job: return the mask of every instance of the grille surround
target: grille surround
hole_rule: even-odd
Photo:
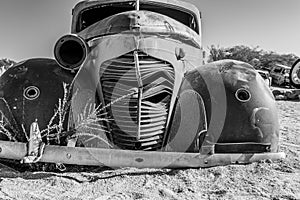
[[[157,150],[163,147],[166,131],[166,127],[174,85],[175,78],[175,74],[173,66],[167,62],[150,56],[140,51],[134,51],[107,61],[102,64],[100,68],[100,79],[102,94],[102,104],[106,109],[107,115],[111,120],[104,124],[108,136],[113,144],[122,149],[135,150]]]

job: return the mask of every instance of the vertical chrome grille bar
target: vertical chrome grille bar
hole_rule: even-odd
[[[136,51],[134,51],[134,56],[135,68],[136,76],[138,84],[138,105],[137,122],[138,127],[137,133],[137,137],[136,135],[137,140],[140,140],[141,124],[141,110],[142,98],[143,86],[141,74],[140,70],[139,59],[138,52]]]
[[[139,11],[140,9],[140,0],[136,0],[136,10]]]

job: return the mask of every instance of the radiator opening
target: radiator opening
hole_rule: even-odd
[[[139,51],[135,51],[119,57],[110,60],[103,63],[100,68],[100,81],[103,93],[102,103],[104,106],[116,101],[114,104],[107,109],[110,119],[106,126],[109,133],[109,137],[115,145],[122,149],[135,150],[157,150],[163,147],[163,142],[169,110],[172,94],[175,76],[173,66],[169,63],[165,61],[157,59]],[[136,94],[128,95],[131,91],[137,91]]]

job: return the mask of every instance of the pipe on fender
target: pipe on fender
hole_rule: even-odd
[[[73,71],[78,69],[85,60],[87,56],[88,51],[88,47],[84,39],[75,34],[69,34],[61,37],[56,43],[54,49],[54,55],[56,60],[61,67],[65,69]]]

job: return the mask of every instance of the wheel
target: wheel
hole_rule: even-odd
[[[300,89],[300,59],[298,59],[293,65],[290,71],[290,77],[289,75],[290,80],[290,84],[295,87],[299,89]]]

